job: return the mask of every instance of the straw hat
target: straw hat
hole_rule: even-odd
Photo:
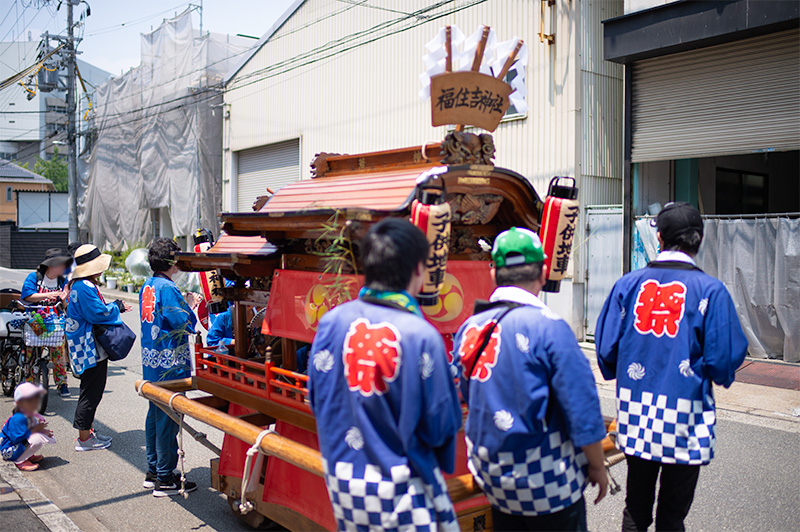
[[[78,248],[74,255],[74,259],[76,267],[73,273],[73,278],[85,278],[101,274],[109,268],[112,259],[111,255],[106,254],[102,254],[96,246],[89,244],[84,244]]]

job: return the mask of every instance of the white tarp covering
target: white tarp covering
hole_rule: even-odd
[[[775,358],[790,362],[800,362],[800,219],[783,217],[730,219],[706,218],[704,222],[704,240],[696,259],[699,267],[723,282],[733,298],[741,324],[749,343],[749,355],[758,358]],[[645,217],[636,221],[637,245],[634,250],[634,267],[642,267],[655,258],[657,251],[656,229],[650,223],[653,217]]]
[[[120,247],[136,243],[146,244],[152,237],[151,209],[167,209],[171,228],[161,232],[177,236],[191,234],[199,227],[217,228],[217,215],[221,205],[222,148],[222,99],[219,85],[231,67],[252,44],[245,39],[212,34],[200,35],[191,28],[191,12],[187,11],[173,19],[167,20],[155,31],[142,35],[141,65],[99,87],[96,92],[94,127],[98,133],[88,161],[88,172],[80,208],[80,226],[99,247]]]

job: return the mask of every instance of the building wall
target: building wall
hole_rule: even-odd
[[[680,0],[624,0],[624,14],[628,14],[662,6]]]
[[[355,153],[411,146],[444,139],[446,128],[430,126],[430,103],[418,97],[425,45],[444,24],[455,24],[468,35],[482,23],[494,28],[499,39],[523,38],[529,47],[527,78],[529,112],[525,116],[508,119],[494,133],[497,165],[513,169],[530,179],[540,196],[545,197],[550,179],[555,175],[576,176],[583,205],[621,202],[622,150],[622,69],[602,61],[602,20],[622,14],[623,0],[560,1],[546,9],[545,28],[556,35],[554,45],[539,43],[540,2],[532,0],[494,0],[285,73],[276,74],[275,65],[336,40],[400,17],[397,13],[314,0],[307,0],[233,78],[225,94],[226,116],[224,143],[223,210],[235,210],[236,151],[300,137],[302,178],[310,177],[308,164],[318,152]],[[549,303],[564,315],[583,301],[583,292],[573,294],[569,283],[562,283],[563,295],[550,297]],[[408,0],[385,5],[407,13],[430,4],[421,0]],[[576,238],[575,266],[582,268],[580,238]],[[577,332],[583,318],[576,316],[574,323]],[[573,271],[576,279],[583,279],[583,273]]]
[[[577,37],[574,25],[578,1],[556,5],[556,44],[549,46],[538,42],[539,3],[528,0],[494,0],[277,77],[248,85],[252,73],[334,40],[399,17],[381,10],[356,8],[312,26],[306,25],[343,8],[337,4],[310,0],[304,3],[279,31],[243,68],[224,97],[230,111],[229,134],[225,148],[235,151],[300,137],[305,179],[309,176],[308,165],[318,151],[353,153],[409,146],[443,139],[447,129],[430,127],[429,103],[418,98],[424,46],[444,24],[455,24],[469,34],[481,23],[491,25],[502,40],[518,35],[528,43],[531,57],[527,74],[530,110],[525,118],[504,122],[494,134],[497,151],[496,164],[513,169],[530,178],[541,195],[546,191],[546,183],[554,174],[574,175],[576,170],[576,130],[578,126],[578,107],[576,103]],[[402,1],[402,10],[410,11],[428,4],[422,0]],[[232,176],[228,164],[225,181]],[[230,198],[226,198],[225,208],[231,208]]]
[[[19,190],[28,191],[53,191],[54,187],[49,183],[30,183],[8,182],[0,181],[0,221],[11,221],[16,223],[17,219],[17,200],[15,192]],[[11,186],[10,200],[9,198],[8,189]]]

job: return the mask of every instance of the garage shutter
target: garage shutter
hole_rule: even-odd
[[[257,197],[265,195],[268,188],[275,192],[283,186],[299,180],[300,176],[300,169],[299,160],[300,156],[299,139],[294,139],[289,141],[238,151],[237,198],[237,208],[239,212],[250,211]]]
[[[634,63],[632,75],[632,158],[634,162],[665,160],[751,153],[755,151],[800,150],[800,30],[792,30]]]

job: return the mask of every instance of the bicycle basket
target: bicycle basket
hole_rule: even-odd
[[[63,316],[52,315],[35,325],[31,325],[31,321],[26,321],[23,328],[25,345],[32,347],[60,347],[64,342],[65,333]]]

